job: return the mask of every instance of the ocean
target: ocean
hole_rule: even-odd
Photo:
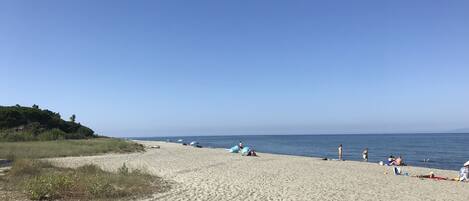
[[[380,161],[384,161],[391,155],[398,156],[402,156],[408,165],[441,169],[454,170],[459,170],[465,162],[469,160],[469,134],[443,134],[358,134],[336,135],[248,135],[226,136],[189,136],[167,137],[136,137],[131,139],[158,141],[168,141],[175,142],[179,139],[183,139],[187,143],[194,141],[198,141],[203,147],[224,148],[229,148],[238,144],[241,140],[244,145],[254,148],[257,152],[315,157],[338,158],[337,153],[337,146],[342,143],[344,152],[343,156],[345,160],[362,161],[362,151],[365,147],[369,149],[369,162],[376,163]]]

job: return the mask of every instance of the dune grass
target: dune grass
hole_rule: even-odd
[[[76,169],[56,167],[45,161],[41,161],[29,159],[20,159],[15,161],[11,170],[6,177],[1,178],[4,188],[11,192],[15,192],[32,200],[53,200],[57,199],[64,200],[128,200],[151,195],[155,193],[162,192],[169,188],[169,184],[160,178],[138,170],[130,171],[124,164],[118,171],[113,173],[104,171],[95,165],[85,165]]]
[[[120,153],[124,153],[144,151],[143,145],[129,141],[112,138],[93,138],[95,139],[73,140],[41,141],[21,142],[0,142],[0,158],[8,159],[10,160],[26,158],[32,159],[56,157],[75,156],[81,156],[101,154],[113,152]]]
[[[0,193],[6,195],[0,197],[9,200],[22,200],[27,199],[38,200],[132,200],[136,198],[148,196],[160,192],[164,191],[169,188],[169,184],[159,177],[151,175],[139,170],[130,170],[124,165],[116,172],[107,172],[94,165],[85,165],[76,169],[56,167],[44,160],[37,160],[43,158],[74,156],[82,156],[109,153],[127,153],[144,151],[144,146],[140,144],[124,140],[112,138],[94,138],[96,139],[78,140],[42,141],[22,142],[0,142],[0,158],[13,160],[13,166],[5,176],[0,176]]]

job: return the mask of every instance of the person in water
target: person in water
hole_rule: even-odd
[[[243,145],[242,141],[239,141],[238,147],[241,149],[243,149]]]
[[[469,180],[469,162],[468,160],[460,170],[460,175],[459,179],[460,181],[464,181],[468,182]]]
[[[338,152],[339,160],[343,160],[343,147],[341,143],[338,148]]]
[[[368,148],[365,148],[362,153],[362,158],[363,156],[364,161],[368,162]]]

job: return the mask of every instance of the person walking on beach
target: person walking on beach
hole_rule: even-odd
[[[338,152],[339,160],[342,161],[343,159],[342,155],[343,157],[343,147],[341,143],[338,148]]]
[[[362,158],[363,156],[364,161],[368,162],[368,148],[365,148],[362,153]]]

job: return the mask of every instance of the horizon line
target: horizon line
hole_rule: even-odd
[[[338,133],[324,134],[326,133],[318,134],[241,134],[219,135],[183,135],[161,136],[138,136],[132,137],[128,136],[124,137],[116,137],[119,138],[125,138],[129,139],[136,138],[153,138],[158,137],[156,138],[169,137],[207,137],[238,136],[294,136],[315,135],[402,135],[415,134],[419,135],[426,134],[469,134],[469,132],[412,132],[414,133],[408,132],[400,132],[398,133],[344,133],[340,134]]]

